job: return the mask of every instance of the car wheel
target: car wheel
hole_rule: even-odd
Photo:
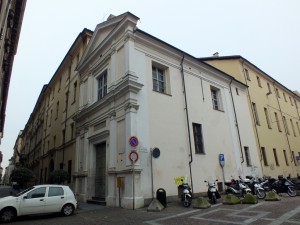
[[[63,206],[61,212],[64,216],[69,216],[73,214],[74,210],[74,206],[71,204],[67,204]]]
[[[6,208],[2,210],[0,214],[0,221],[3,222],[11,222],[16,216],[16,211],[12,208]]]

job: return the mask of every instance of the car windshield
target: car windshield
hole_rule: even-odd
[[[35,187],[31,187],[29,188],[28,188],[14,195],[15,196],[17,197],[29,191],[30,190],[31,190]]]

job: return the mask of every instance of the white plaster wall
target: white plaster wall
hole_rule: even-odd
[[[146,48],[141,49],[142,45],[136,48],[136,56],[140,59],[136,60],[136,72],[139,76],[139,81],[145,85],[139,95],[139,101],[141,105],[138,111],[138,132],[142,139],[141,144],[141,148],[149,149],[157,146],[161,151],[161,156],[157,159],[153,159],[154,192],[159,188],[164,188],[168,195],[177,195],[177,187],[174,182],[174,177],[185,176],[190,177],[189,166],[189,155],[190,153],[187,130],[187,126],[182,85],[182,79],[180,71],[180,61],[176,61]],[[222,170],[219,164],[218,157],[220,153],[224,153],[226,158],[225,173],[228,177],[237,175],[237,162],[235,159],[236,143],[237,137],[232,134],[236,134],[229,122],[227,113],[232,114],[232,111],[226,109],[231,107],[231,103],[226,95],[228,91],[228,84],[223,81],[211,78],[211,76],[203,73],[193,74],[186,68],[185,75],[187,91],[190,124],[192,152],[193,154],[192,171],[194,187],[195,192],[206,191],[204,180],[216,179],[223,180]],[[155,92],[152,89],[152,60],[168,67],[170,77],[171,93],[168,95]],[[205,154],[194,154],[194,139],[192,127],[193,122],[202,124]],[[224,110],[224,112],[217,111],[212,109],[212,102],[211,98],[210,85],[217,87],[221,90]],[[150,177],[142,177],[145,185],[151,185],[151,181]],[[144,171],[151,169],[147,164],[143,166],[143,173],[150,175]],[[144,132],[149,130],[149,143],[143,142],[148,134]],[[202,93],[201,78],[196,76],[202,76],[204,99]],[[145,189],[143,194],[148,195],[148,189]],[[192,70],[197,71],[194,67]]]

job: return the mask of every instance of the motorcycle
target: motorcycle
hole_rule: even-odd
[[[259,182],[261,187],[263,188],[265,192],[267,192],[271,191],[271,184],[273,183],[270,177],[265,177],[263,178],[259,178]]]
[[[232,194],[238,197],[244,197],[247,193],[251,193],[251,190],[245,182],[239,177],[238,181],[232,178],[230,182],[225,182],[226,188],[226,194]]]
[[[288,179],[282,177],[278,177],[279,179],[274,181],[271,185],[272,192],[273,191],[277,193],[277,194],[282,193],[286,193],[291,197],[295,197],[297,194],[297,192],[294,184]]]
[[[183,202],[183,206],[188,207],[191,205],[192,201],[192,190],[188,183],[183,183],[178,187],[180,188],[182,192],[181,195],[181,201]]]
[[[250,180],[250,182],[248,186],[249,186],[251,190],[253,195],[256,195],[258,199],[264,199],[266,197],[266,193],[264,189],[260,183],[257,179],[251,176],[246,176],[246,178]]]
[[[207,193],[210,201],[214,204],[216,204],[217,200],[217,199],[221,198],[221,197],[216,187],[216,182],[219,180],[215,180],[214,182],[203,181],[206,183],[207,183],[208,189]]]

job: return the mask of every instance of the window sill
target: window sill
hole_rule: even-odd
[[[226,111],[219,109],[214,109],[215,111],[224,112]]]
[[[166,95],[172,97],[172,95],[164,92],[160,92],[155,90],[151,90],[154,92]]]

